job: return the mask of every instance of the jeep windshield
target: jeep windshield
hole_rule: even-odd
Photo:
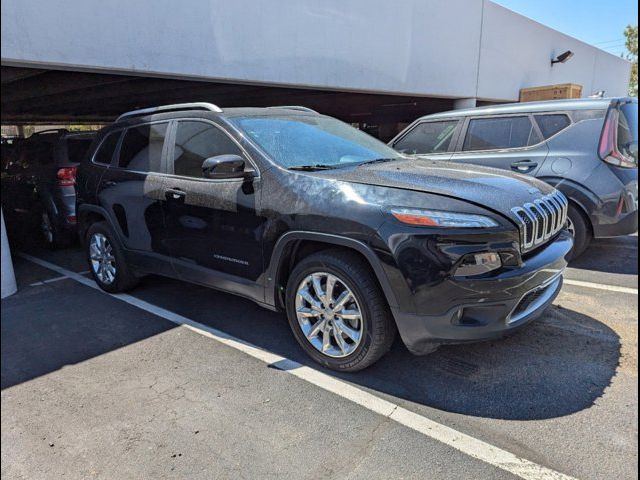
[[[297,170],[322,170],[377,161],[401,158],[397,152],[375,138],[336,119],[318,116],[285,115],[271,116],[251,116],[231,118],[232,123],[243,132],[275,162],[285,168]]]

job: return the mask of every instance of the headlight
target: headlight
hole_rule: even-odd
[[[500,226],[496,221],[489,217],[481,215],[432,210],[408,208],[392,208],[391,212],[394,217],[401,222],[406,224],[418,226],[444,227],[463,228],[479,228],[495,227]]]

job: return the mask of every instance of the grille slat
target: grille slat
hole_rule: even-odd
[[[513,208],[512,212],[515,216],[520,226],[521,238],[521,247],[523,252],[528,251],[538,246],[548,240],[560,231],[566,225],[568,210],[568,201],[564,195],[558,191],[530,203]]]

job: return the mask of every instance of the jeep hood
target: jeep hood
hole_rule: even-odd
[[[554,188],[545,183],[534,178],[497,169],[457,163],[433,161],[421,159],[403,159],[322,172],[323,177],[342,181],[418,191],[460,199],[511,216],[511,209],[553,192]]]

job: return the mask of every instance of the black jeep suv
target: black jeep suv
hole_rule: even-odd
[[[115,293],[133,288],[141,274],[160,274],[238,294],[274,310],[285,310],[296,340],[315,361],[335,370],[354,371],[371,365],[389,349],[397,330],[409,350],[419,355],[433,351],[436,345],[489,339],[513,330],[539,316],[558,294],[572,239],[565,229],[568,200],[554,188],[532,178],[491,169],[411,159],[346,124],[302,107],[240,108],[221,109],[207,102],[145,109],[125,114],[100,132],[77,178],[78,222],[93,277],[102,289]]]

